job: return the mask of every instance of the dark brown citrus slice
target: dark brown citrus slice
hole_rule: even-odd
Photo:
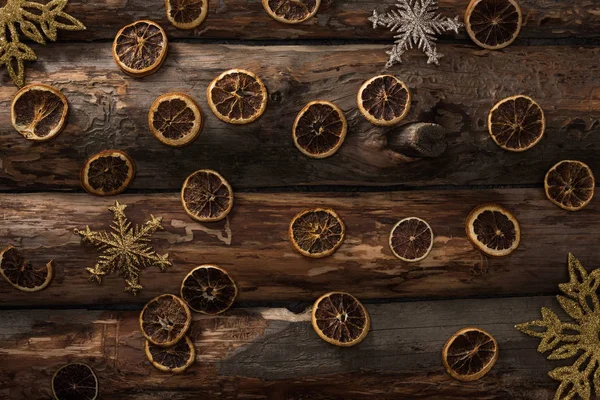
[[[369,332],[370,326],[370,318],[367,311],[360,301],[350,294],[341,292],[330,292],[320,297],[314,304],[312,310],[312,324],[314,329],[321,338],[326,341],[337,346],[346,347],[355,345],[363,341]]]
[[[187,145],[197,138],[202,130],[204,121],[200,108],[194,100],[188,95],[181,93],[168,93],[157,98],[151,106],[148,116],[148,122],[150,129],[156,138],[165,144],[175,147],[179,147]]]
[[[448,373],[454,378],[461,381],[471,381],[478,380],[489,372],[494,365],[498,357],[498,348],[497,343],[493,336],[484,330],[477,328],[463,328],[454,334],[446,343],[442,352],[442,357],[444,366]]]
[[[343,143],[347,132],[347,122],[342,110],[332,103],[327,101],[312,101],[301,110],[296,119],[293,126],[293,139],[296,146],[302,153],[312,158],[326,158],[336,153]]]
[[[189,216],[198,221],[203,222],[212,222],[224,219],[229,213],[233,206],[233,192],[231,187],[224,177],[215,171],[206,169],[193,172],[184,182],[181,193],[181,199],[185,210]]]
[[[64,366],[57,370],[52,379],[52,392],[55,400],[95,400],[98,396],[98,380],[92,369],[88,365],[79,363],[73,363]]]
[[[340,247],[345,237],[345,227],[343,222],[337,213],[331,209],[316,208],[303,211],[296,215],[290,223],[289,234],[290,240],[294,248],[302,255],[313,258],[322,258],[330,255]]]
[[[81,171],[80,175],[82,186],[88,193],[96,195],[105,196],[113,195],[121,193],[129,186],[135,175],[135,166],[133,161],[125,152],[118,150],[106,150],[98,153],[89,158],[85,163]]]
[[[553,203],[566,210],[573,211],[581,210],[590,203],[593,197],[595,188],[595,179],[590,167],[581,162],[573,160],[564,160],[554,165],[547,173],[545,177],[544,185],[547,198]]]
[[[522,24],[522,13],[519,4],[514,0],[471,0],[469,5],[465,14],[465,25],[468,34],[477,45],[483,48],[493,50],[501,49],[511,44],[517,37],[520,31]]]
[[[166,347],[154,345],[150,341],[146,340],[145,351],[147,357],[154,367],[164,372],[179,373],[183,372],[192,365],[195,359],[195,348],[193,343],[189,337],[185,335],[184,340],[181,340],[172,346]]]
[[[486,204],[477,207],[468,215],[466,222],[466,233],[468,238],[477,249],[490,256],[499,257],[508,255],[514,251],[519,246],[521,234],[520,226],[518,221],[508,210],[501,206],[494,204]]]
[[[357,102],[359,110],[371,123],[381,126],[389,126],[397,124],[404,119],[410,110],[411,100],[411,95],[409,90],[405,83],[391,75],[380,75],[367,80],[361,87],[357,96]]]
[[[184,278],[181,288],[181,296],[192,310],[206,314],[219,314],[224,312],[230,308],[236,298],[238,291],[236,284],[225,270],[215,265],[204,265],[198,267],[193,270]]]
[[[409,217],[398,222],[391,231],[389,238],[389,244],[392,251],[395,256],[400,259],[407,262],[417,262],[422,260],[428,256],[433,246],[433,232],[429,224],[425,221],[416,217]]]
[[[50,86],[39,84],[33,84],[24,87],[17,92],[14,97],[11,104],[11,121],[14,128],[27,139],[37,141],[43,141],[51,139],[60,133],[63,129],[65,125],[69,109],[66,97],[57,89]]]
[[[191,313],[185,302],[177,296],[170,294],[163,294],[151,300],[146,304],[141,313],[139,318],[141,330],[147,340],[156,345],[166,347],[171,346],[180,341],[185,335],[191,323]]]
[[[197,28],[206,18],[209,7],[208,0],[165,0],[166,8],[166,15],[171,24],[177,28],[187,30]]]
[[[54,273],[54,265],[53,261],[48,262],[45,266],[36,269],[29,261],[25,260],[18,250],[14,246],[9,246],[0,253],[0,272],[7,281],[16,288],[22,291],[29,292],[35,292],[46,288],[52,280]]]
[[[269,15],[276,20],[283,23],[292,24],[300,23],[314,16],[317,12],[320,6],[321,0],[263,0],[263,6]]]
[[[497,103],[491,110],[488,117],[488,130],[493,140],[501,147],[506,150],[517,152],[525,151],[538,143],[544,135],[545,125],[545,117],[543,111],[540,107],[534,100],[527,96],[521,95],[517,95],[506,98]]]
[[[164,31],[159,25],[152,21],[146,20],[140,20],[124,27],[118,32],[114,40],[112,50],[115,61],[120,68],[125,72],[133,76],[140,77],[149,75],[155,72],[159,69],[166,57],[168,45],[167,37]]]
[[[233,124],[246,124],[254,121],[264,113],[267,105],[267,90],[261,79],[251,72],[243,69],[233,69],[224,72],[212,81],[207,90],[207,98],[209,106],[213,113],[222,121]]]

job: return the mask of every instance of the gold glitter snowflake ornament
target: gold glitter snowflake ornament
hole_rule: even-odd
[[[157,266],[163,273],[171,264],[168,259],[168,254],[161,255],[156,253],[150,243],[152,235],[158,230],[162,230],[161,222],[162,218],[157,218],[151,215],[150,220],[139,226],[132,227],[131,223],[127,218],[124,211],[127,206],[116,201],[114,206],[108,208],[115,215],[111,227],[112,231],[94,232],[88,226],[82,231],[75,228],[74,232],[82,237],[82,243],[89,243],[97,247],[101,254],[97,263],[93,268],[85,268],[90,275],[89,279],[100,284],[104,275],[117,271],[124,278],[127,285],[125,291],[132,292],[135,296],[142,287],[139,282],[139,274],[141,270],[149,266]]]
[[[31,48],[20,41],[19,33],[40,44],[45,44],[45,37],[52,41],[56,41],[58,29],[75,31],[87,29],[80,21],[63,11],[69,0],[52,0],[46,3],[22,0],[7,0],[5,6],[0,9],[0,22],[1,26],[0,37],[0,66],[5,65],[14,84],[21,88],[24,84],[24,61],[35,61],[37,57]]]
[[[571,365],[559,367],[549,372],[551,378],[561,382],[555,394],[554,400],[582,399],[589,400],[591,395],[591,387],[592,381],[596,396],[600,398],[600,302],[598,298],[597,290],[600,284],[600,269],[595,270],[588,274],[580,263],[573,255],[569,254],[569,270],[570,282],[558,286],[563,295],[557,296],[558,301],[563,310],[572,318],[573,322],[564,322],[551,310],[543,306],[541,311],[543,319],[517,325],[517,329],[525,334],[542,339],[537,350],[542,353],[551,351],[547,358],[551,360],[559,360],[577,357]]]

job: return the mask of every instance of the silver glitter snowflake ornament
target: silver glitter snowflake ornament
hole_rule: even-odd
[[[386,65],[387,68],[402,61],[401,57],[404,52],[416,46],[428,56],[428,63],[439,65],[439,59],[444,55],[437,52],[435,43],[437,39],[435,35],[450,31],[458,33],[458,29],[464,25],[458,21],[458,15],[454,19],[445,17],[436,13],[437,7],[435,0],[399,0],[395,9],[383,15],[379,15],[375,10],[369,19],[373,24],[374,30],[378,26],[386,27],[392,32],[399,32],[393,37],[396,39],[394,47],[387,53],[390,57]]]

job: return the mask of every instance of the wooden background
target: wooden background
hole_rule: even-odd
[[[102,399],[541,399],[552,399],[557,385],[545,373],[561,363],[548,361],[535,350],[539,342],[514,330],[514,324],[538,318],[541,305],[557,309],[557,285],[567,280],[566,258],[570,250],[591,270],[600,264],[598,200],[576,214],[560,210],[545,199],[542,186],[545,171],[560,159],[581,159],[600,176],[600,46],[600,3],[596,0],[521,0],[526,23],[516,43],[496,53],[477,48],[464,34],[443,37],[438,48],[444,55],[439,66],[427,65],[425,55],[415,50],[390,71],[406,81],[415,96],[408,121],[436,122],[446,128],[448,148],[442,156],[410,163],[389,145],[398,131],[371,127],[356,111],[355,96],[362,81],[384,71],[385,51],[394,41],[385,29],[373,30],[367,19],[375,7],[383,11],[395,1],[325,0],[317,17],[301,25],[287,26],[270,19],[259,0],[211,0],[207,22],[193,32],[178,31],[168,24],[160,0],[71,0],[67,11],[87,24],[86,32],[59,32],[59,42],[33,46],[40,59],[28,65],[27,81],[56,85],[68,98],[71,108],[67,129],[50,143],[24,141],[10,126],[9,105],[16,90],[3,71],[0,95],[0,246],[16,245],[35,263],[56,261],[56,276],[50,287],[39,293],[23,293],[0,281],[0,399],[49,399],[51,374],[65,362],[86,362],[98,372]],[[94,198],[80,189],[78,173],[85,158],[106,147],[124,149],[134,158],[139,170],[131,189],[116,198],[129,206],[127,215],[140,224],[149,213],[164,217],[164,229],[152,241],[159,252],[170,252],[174,267],[164,274],[150,268],[142,273],[143,290],[136,298],[123,292],[124,283],[119,276],[108,276],[101,286],[88,282],[85,270],[98,257],[94,247],[83,246],[71,230],[89,225],[96,230],[109,227],[113,198]],[[237,307],[219,317],[194,316],[191,334],[198,351],[196,364],[181,376],[157,372],[145,358],[137,322],[138,311],[149,298],[166,292],[177,293],[182,278],[194,266],[210,262],[226,267],[240,285]],[[269,91],[269,106],[263,118],[247,126],[231,126],[216,120],[207,107],[204,89],[218,73],[233,67],[250,69],[262,77]],[[363,300],[372,316],[372,331],[361,345],[347,350],[321,342],[310,326],[307,308],[321,293],[344,289]],[[507,153],[493,143],[486,131],[487,112],[497,100],[520,92],[534,97],[546,112],[547,134],[537,147],[522,154]],[[295,150],[290,132],[294,117],[306,102],[317,99],[333,100],[346,112],[351,129],[339,154],[324,160],[310,160]],[[155,75],[137,80],[122,74],[113,62],[110,50],[114,34],[124,25],[142,18],[154,19],[166,29],[171,40],[166,62]],[[168,91],[183,91],[193,96],[205,111],[207,122],[201,137],[189,146],[178,150],[161,145],[147,130],[146,114],[154,98]],[[464,218],[473,207],[484,202],[499,202],[513,211],[522,223],[523,243],[513,255],[503,259],[487,259],[474,250],[464,236]],[[456,382],[443,371],[440,354],[444,341],[458,329],[472,325],[487,329],[499,339],[499,362],[485,378],[471,383]],[[335,207],[347,224],[347,239],[333,257],[311,261],[294,252],[287,239],[287,224],[298,211],[311,206]],[[221,223],[199,224],[188,218],[178,201],[178,191],[186,175],[200,168],[215,168],[229,180],[237,195],[231,217]],[[413,215],[428,219],[436,235],[433,253],[421,263],[408,266],[393,257],[387,245],[387,233],[398,219]],[[440,0],[441,12],[449,16],[464,14],[468,0]]]

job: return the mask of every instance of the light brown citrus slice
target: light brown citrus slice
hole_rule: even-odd
[[[312,325],[317,334],[325,341],[334,345],[344,347],[353,346],[363,341],[369,332],[370,326],[370,318],[367,311],[360,301],[350,294],[342,292],[330,292],[320,297],[314,304],[312,310]]]
[[[345,237],[345,227],[343,222],[337,213],[333,209],[316,208],[302,211],[295,216],[290,223],[289,232],[290,241],[295,249],[302,255],[313,258],[322,258],[330,255],[340,247]]]
[[[466,233],[468,238],[475,247],[487,255],[495,257],[500,257],[508,255],[514,251],[519,246],[521,234],[520,226],[518,221],[513,214],[503,207],[495,204],[485,204],[477,207],[468,215],[466,222]]]
[[[547,198],[553,203],[566,210],[573,211],[581,210],[590,203],[593,197],[595,188],[595,179],[590,167],[580,161],[570,160],[564,160],[554,165],[547,173],[545,177],[544,185]]]
[[[141,330],[147,340],[156,345],[166,347],[171,346],[180,341],[185,335],[191,323],[191,313],[185,302],[177,296],[170,294],[163,294],[149,301],[144,307],[139,318]]]
[[[442,358],[444,366],[448,373],[454,378],[461,381],[471,381],[478,380],[489,372],[494,365],[498,357],[498,347],[495,338],[487,332],[478,328],[463,328],[454,334],[446,343],[442,352]]]
[[[501,49],[511,44],[517,37],[520,31],[522,24],[522,13],[519,4],[514,0],[471,0],[465,14],[465,25],[468,34],[477,45],[483,48],[493,50]]]
[[[191,309],[197,312],[214,315],[222,313],[229,309],[233,303],[237,295],[238,291],[236,284],[230,276],[227,271],[215,265],[203,265],[194,269],[184,278],[181,288],[181,296]]]
[[[535,145],[542,139],[545,129],[545,117],[543,111],[540,107],[534,100],[527,96],[521,95],[516,95],[504,99],[497,103],[491,110],[488,117],[488,130],[493,140],[503,149],[516,152],[520,152],[529,149]]]
[[[51,139],[60,133],[65,126],[69,107],[66,97],[57,89],[50,86],[39,84],[33,84],[24,87],[17,92],[14,97],[11,104],[11,121],[14,128],[27,139],[37,141],[43,141]]]
[[[98,396],[98,380],[93,370],[88,365],[79,363],[74,363],[63,366],[56,371],[52,379],[52,391],[54,399],[59,400],[96,400]]]
[[[186,30],[193,29],[202,24],[206,18],[209,6],[208,0],[165,0],[166,10],[166,15],[171,24],[177,28]]]
[[[147,357],[154,367],[164,372],[179,373],[183,372],[191,366],[195,359],[195,348],[193,343],[189,337],[185,336],[183,340],[180,341],[172,346],[166,347],[154,345],[150,341],[146,340],[145,351]]]
[[[283,23],[292,24],[300,23],[314,16],[317,12],[320,6],[321,0],[262,0],[263,6],[269,15],[276,20]]]
[[[206,169],[193,172],[184,182],[181,193],[181,197],[182,203],[187,214],[192,218],[201,222],[214,222],[224,219],[229,213],[233,206],[233,192],[231,187],[224,177],[215,171]]]
[[[389,126],[397,124],[404,119],[410,110],[411,100],[411,95],[409,90],[405,83],[391,75],[379,75],[368,80],[360,87],[357,97],[358,108],[368,121],[379,126]]]
[[[389,238],[389,244],[392,251],[395,256],[400,259],[407,262],[417,262],[422,260],[428,256],[433,246],[433,232],[429,224],[425,221],[416,217],[409,217],[398,222],[392,229]]]
[[[296,146],[302,153],[310,157],[319,159],[328,157],[336,153],[343,143],[347,132],[347,122],[342,110],[332,103],[327,101],[312,101],[301,110],[296,119],[293,126],[293,139]]]
[[[212,81],[207,90],[207,98],[209,106],[213,113],[222,121],[233,124],[247,124],[254,121],[260,117],[266,109],[267,103],[267,90],[261,79],[251,72],[243,69],[233,69],[224,72]]]
[[[149,127],[154,136],[163,143],[170,146],[177,147],[185,146],[197,138],[203,127],[204,119],[200,109],[196,102],[188,95],[181,93],[168,93],[157,98],[152,105],[148,115],[148,121]]]
[[[48,286],[52,279],[54,274],[54,265],[53,261],[48,262],[45,266],[38,268],[33,267],[29,261],[25,260],[18,250],[14,246],[9,246],[0,253],[0,273],[10,284],[21,291],[30,292],[40,291]]]
[[[140,77],[149,75],[157,71],[165,60],[167,52],[168,44],[166,33],[159,25],[152,21],[146,20],[140,20],[124,27],[118,32],[114,40],[112,50],[114,59],[118,66],[125,72],[133,76]]]
[[[118,150],[106,150],[98,153],[89,158],[85,163],[80,173],[81,182],[83,187],[88,193],[101,196],[115,195],[123,192],[129,186],[135,175],[135,166],[133,161],[125,152]]]

